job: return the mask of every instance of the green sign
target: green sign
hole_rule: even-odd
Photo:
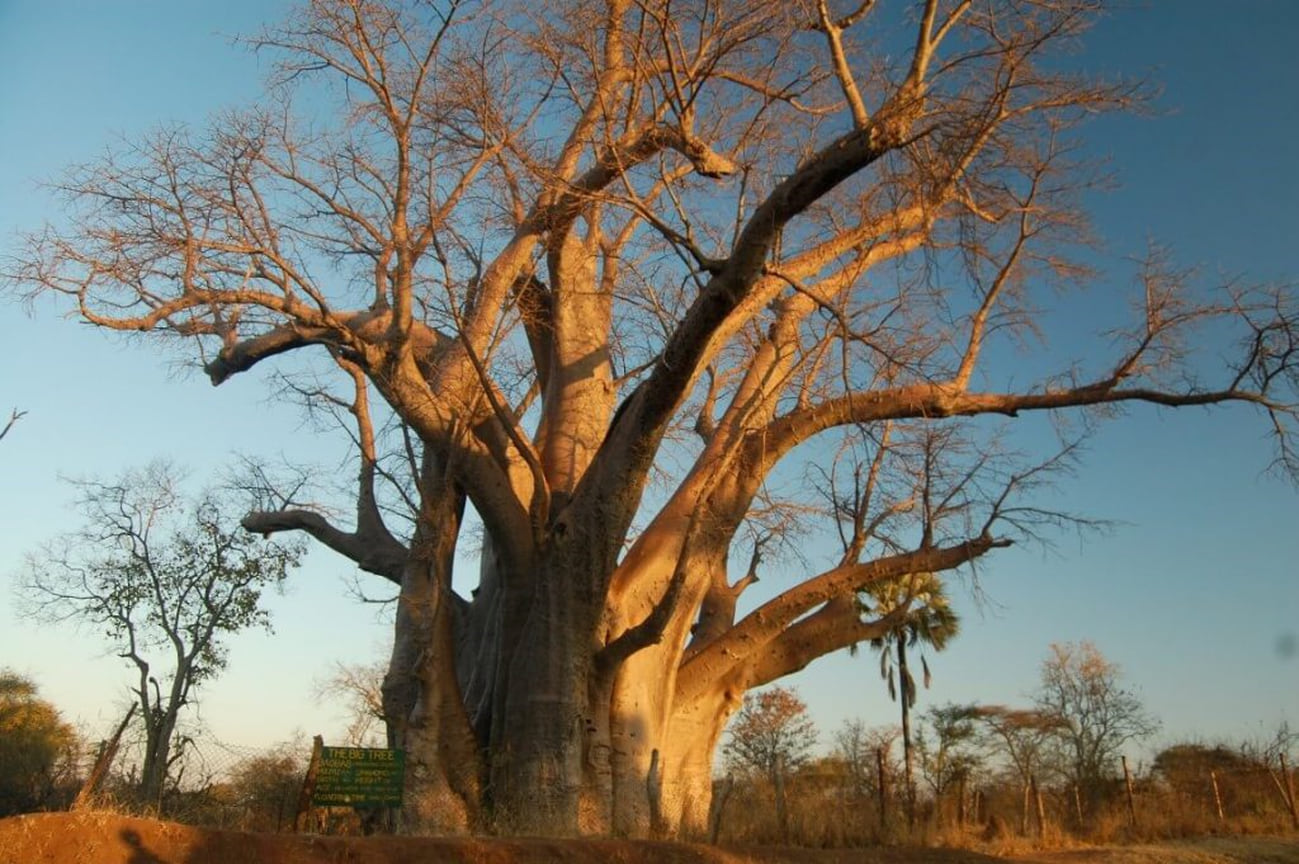
[[[404,750],[323,746],[320,751],[312,799],[313,806],[394,806],[401,804],[404,772]]]

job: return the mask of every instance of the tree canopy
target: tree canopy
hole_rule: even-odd
[[[271,626],[261,598],[267,588],[278,589],[303,553],[299,542],[268,542],[242,530],[228,514],[229,504],[212,492],[191,502],[182,495],[177,469],[159,461],[110,481],[78,481],[83,526],[51,541],[29,556],[19,589],[30,611],[38,620],[79,622],[98,630],[135,673],[130,693],[141,709],[146,738],[138,793],[146,804],[157,806],[172,760],[173,739],[183,711],[193,703],[201,686],[223,670],[228,660],[227,638],[247,628]]]
[[[817,741],[817,732],[806,705],[792,688],[777,686],[747,695],[729,730],[725,750],[728,761],[734,767],[774,778],[779,771],[794,772],[808,762]]]
[[[1120,668],[1105,657],[1092,642],[1051,644],[1050,653],[1041,665],[1041,683],[1036,695],[1038,709],[1059,722],[1055,734],[1063,749],[1063,761],[1071,781],[1094,797],[1103,781],[1118,775],[1118,762],[1125,744],[1152,735],[1159,727],[1159,721],[1148,713],[1135,693],[1120,685]]]
[[[55,803],[53,796],[60,786],[75,778],[79,745],[78,736],[53,705],[40,697],[33,681],[8,669],[0,669],[0,816],[40,809]]]

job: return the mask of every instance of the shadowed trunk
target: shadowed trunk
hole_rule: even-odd
[[[600,520],[564,517],[559,523],[532,578],[512,589],[532,591],[526,619],[509,663],[502,718],[494,724],[491,758],[492,792],[496,822],[514,832],[565,836],[578,834],[580,802],[586,774],[584,763],[595,726],[591,700],[594,650],[603,601],[602,583],[612,568],[608,536],[601,531]]]
[[[407,750],[405,784],[399,829],[405,833],[422,834],[468,833],[479,824],[480,780],[478,745],[470,727],[455,669],[454,605],[457,601],[449,585],[464,499],[444,477],[433,459],[426,458],[423,468],[422,511],[404,571],[394,630],[394,642],[388,671],[383,684],[384,713],[388,724],[389,746]]]

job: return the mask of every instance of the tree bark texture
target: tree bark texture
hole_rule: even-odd
[[[990,552],[1077,518],[1021,504],[1021,497],[1072,466],[1073,443],[1037,461],[1009,454],[981,419],[1139,402],[1171,406],[1247,403],[1287,430],[1297,353],[1278,349],[1299,337],[1279,298],[1245,296],[1190,311],[1180,283],[1155,261],[1142,273],[1141,314],[1102,342],[1114,355],[1029,382],[980,363],[986,344],[1033,334],[1036,300],[1088,270],[1067,257],[1086,225],[1078,203],[1090,180],[1061,145],[1085,117],[1131,103],[1131,89],[1092,83],[1041,59],[1056,40],[1071,44],[1095,13],[1091,0],[1021,3],[915,0],[913,14],[872,14],[869,4],[563,2],[545,15],[484,12],[475,3],[313,0],[251,41],[277,55],[276,85],[290,92],[320,78],[340,86],[309,92],[336,111],[308,135],[278,91],[261,107],[220,117],[208,133],[175,130],[75,175],[61,187],[85,217],[71,229],[40,234],[2,279],[64,297],[94,326],[196,339],[212,383],[311,351],[355,391],[350,403],[325,387],[294,391],[339,417],[360,457],[353,526],[338,525],[328,506],[302,506],[296,487],[242,522],[250,532],[300,531],[400,589],[384,702],[391,742],[409,751],[404,830],[447,832],[485,827],[541,834],[707,832],[715,748],[745,692],[799,671],[820,656],[881,636],[894,621],[863,612],[862,592],[874,582],[964,568]],[[1220,380],[1176,373],[1186,329],[1211,319],[1239,328],[1248,355]],[[790,580],[755,592],[762,549],[790,542],[811,523],[837,548],[812,564],[780,561]],[[451,588],[466,500],[480,519],[478,586],[463,597]],[[899,642],[908,820],[915,814],[905,647]],[[775,480],[793,455],[815,462],[812,489],[782,490]],[[742,577],[730,565],[741,554],[753,562]]]

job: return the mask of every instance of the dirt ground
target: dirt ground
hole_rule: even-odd
[[[95,812],[34,814],[0,820],[0,864],[257,864],[444,864],[541,864],[545,862],[577,862],[581,864],[863,864],[985,864],[1008,861],[1039,864],[1299,864],[1299,837],[1221,837],[1156,845],[1028,853],[1008,858],[967,850],[893,847],[847,850],[779,848],[736,849],[687,844],[601,840],[572,841],[480,838],[316,837],[215,831],[166,822]]]

